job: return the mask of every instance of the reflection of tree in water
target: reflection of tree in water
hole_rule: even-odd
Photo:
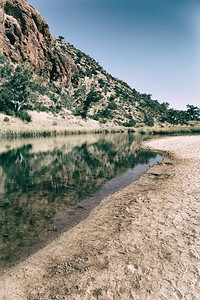
[[[3,170],[4,174],[4,194],[1,194],[0,203],[1,208],[0,219],[0,226],[2,234],[0,238],[0,251],[1,259],[11,259],[18,248],[25,249],[35,242],[49,227],[56,213],[70,205],[74,205],[79,201],[94,193],[104,182],[123,172],[129,168],[133,168],[137,163],[147,163],[149,159],[157,155],[150,152],[137,149],[137,142],[132,135],[126,135],[109,141],[102,139],[98,142],[91,144],[85,143],[78,147],[74,147],[70,152],[66,152],[64,146],[56,148],[52,151],[32,153],[32,145],[27,145],[0,155],[0,166]]]

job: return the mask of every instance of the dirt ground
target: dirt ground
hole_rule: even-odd
[[[106,198],[93,210],[88,218],[69,231],[63,234],[37,253],[16,266],[0,278],[0,299],[13,300],[32,299],[97,299],[101,300],[112,299],[120,300],[137,299],[168,300],[179,299],[196,300],[200,299],[200,216],[199,212],[200,194],[200,136],[190,136],[185,137],[174,137],[156,140],[148,142],[147,146],[168,153],[162,163],[151,168],[135,182],[122,190]]]

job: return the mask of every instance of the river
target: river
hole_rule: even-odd
[[[141,142],[149,137],[144,135],[134,134],[105,134],[93,135],[89,134],[61,137],[7,140],[0,140],[0,266],[2,271],[36,251],[51,240],[61,232],[68,229],[86,217],[94,206],[103,198],[133,182],[152,165],[162,160],[163,156],[151,151],[146,151],[138,147]]]

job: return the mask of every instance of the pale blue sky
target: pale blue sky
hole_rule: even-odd
[[[169,102],[172,108],[185,109],[187,104],[200,105],[200,1],[196,0],[55,0],[28,0],[44,17],[48,23],[53,36],[63,35],[68,42],[95,59],[112,75],[127,82],[131,87],[141,92],[152,94],[152,98],[164,102]]]

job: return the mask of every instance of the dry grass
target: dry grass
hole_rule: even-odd
[[[155,135],[159,134],[160,135],[166,135],[164,134],[172,135],[185,134],[200,133],[200,124],[195,125],[197,126],[193,125],[187,126],[179,126],[161,127],[151,127],[153,128],[146,127],[139,130],[142,133],[147,133]]]
[[[65,114],[59,115],[53,115],[52,113],[32,111],[28,113],[32,116],[32,122],[28,123],[27,122],[23,122],[19,119],[12,116],[8,116],[9,120],[5,121],[6,114],[0,113],[0,137],[26,137],[49,136],[64,135],[75,134],[96,133],[117,132],[125,131],[121,128],[116,126],[114,127],[110,124],[99,124],[99,122],[90,119],[84,120],[80,117],[76,117],[72,115],[69,111],[65,111]]]
[[[200,122],[197,122],[188,126],[150,127],[126,128],[122,126],[116,126],[111,123],[101,124],[95,120],[89,119],[83,120],[81,117],[73,116],[71,112],[67,110],[62,111],[62,115],[53,115],[52,113],[31,111],[29,113],[33,119],[31,123],[22,122],[20,119],[0,113],[0,137],[28,137],[47,136],[66,135],[75,134],[98,133],[105,133],[112,132],[110,133],[121,132],[137,132],[142,134],[161,135],[167,134],[172,135],[185,134],[200,133]],[[9,120],[5,121],[6,116]]]

